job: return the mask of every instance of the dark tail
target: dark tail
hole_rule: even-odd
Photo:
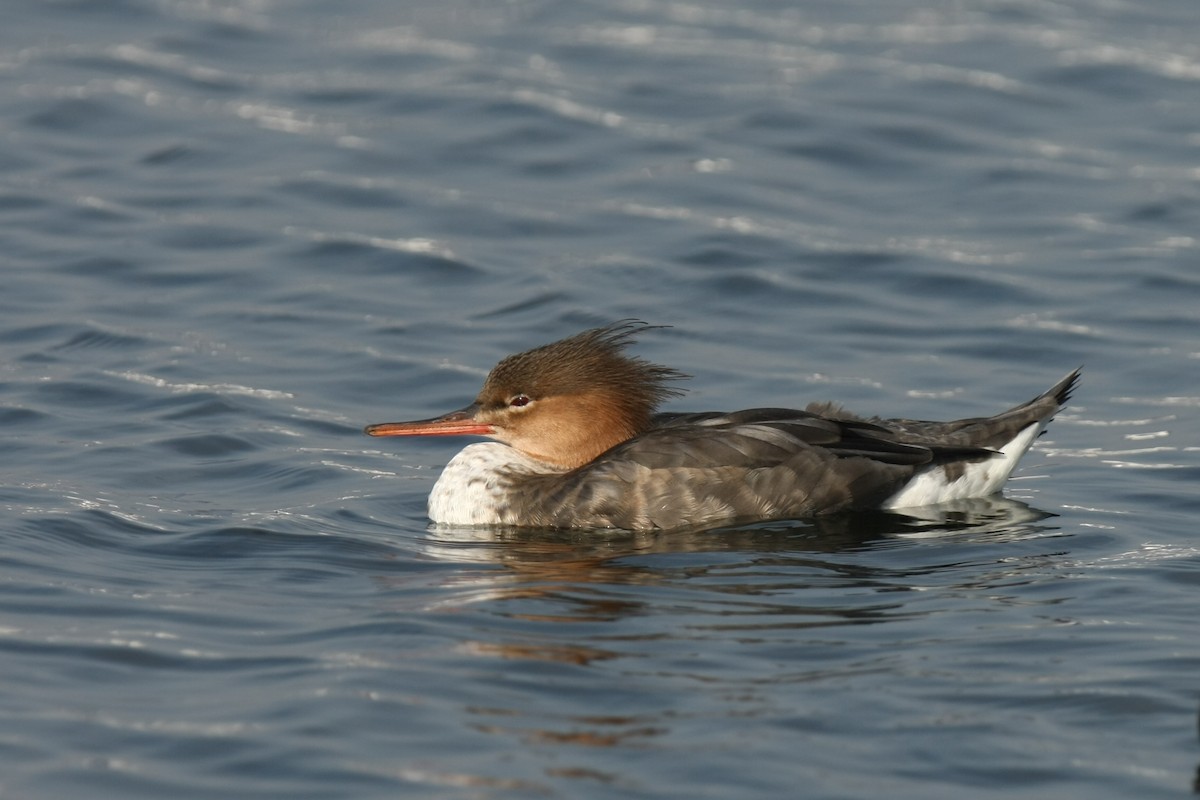
[[[1035,399],[1035,402],[1043,397],[1049,398],[1053,398],[1060,408],[1067,404],[1078,385],[1081,375],[1082,365],[1066,376],[1040,397]]]

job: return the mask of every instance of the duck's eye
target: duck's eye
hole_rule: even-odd
[[[528,405],[532,400],[526,395],[522,394],[518,394],[509,401],[509,406],[515,408],[520,408]]]

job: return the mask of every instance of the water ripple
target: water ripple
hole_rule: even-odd
[[[0,42],[4,283],[0,298],[0,522],[3,792],[14,797],[779,797],[793,795],[917,798],[1022,792],[1031,796],[1176,797],[1195,782],[1197,427],[1195,311],[1197,56],[1188,4],[946,4],[598,3],[113,3],[63,8],[18,0],[19,35]],[[457,445],[445,439],[380,446],[360,434],[367,421],[428,415],[466,404],[501,356],[630,315],[675,327],[643,338],[637,353],[697,376],[675,410],[838,401],[859,412],[935,418],[993,413],[1084,362],[1085,382],[1000,498],[909,515],[873,515],[662,534],[434,528],[424,516],[427,492]]]

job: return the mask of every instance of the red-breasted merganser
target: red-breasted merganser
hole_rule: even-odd
[[[428,420],[370,425],[364,431],[371,436],[480,435],[497,441],[468,445],[449,462],[429,496],[429,516],[435,523],[578,528],[665,529],[773,519],[805,518],[841,511],[921,506],[997,493],[1046,424],[1067,401],[1080,375],[1077,369],[1035,399],[992,417],[939,422],[857,417],[830,403],[810,404],[805,410],[758,408],[734,412],[656,413],[660,402],[683,393],[670,384],[689,376],[624,353],[636,334],[651,326],[626,320],[502,359],[489,374],[476,400],[466,408]]]

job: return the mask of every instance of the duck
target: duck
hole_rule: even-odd
[[[1077,387],[1081,370],[1073,370],[1042,394],[998,414],[943,422],[858,416],[831,402],[810,403],[804,409],[761,407],[728,412],[661,412],[661,404],[684,393],[677,384],[691,376],[628,353],[639,334],[658,327],[636,320],[622,320],[506,357],[491,370],[473,402],[461,409],[428,419],[367,425],[364,432],[371,437],[476,436],[491,440],[467,445],[448,462],[428,497],[428,517],[438,525],[584,529],[665,530],[820,517],[837,513],[922,507],[999,494],[1018,463]]]

